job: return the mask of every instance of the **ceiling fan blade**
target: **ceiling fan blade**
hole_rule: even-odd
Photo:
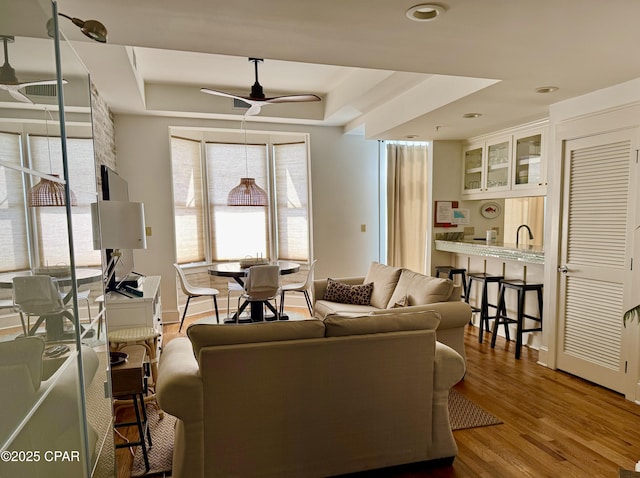
[[[266,98],[264,101],[267,103],[276,103],[299,102],[310,102],[321,101],[321,98],[316,95],[312,94],[301,94],[299,95],[289,95],[271,98]]]
[[[31,86],[50,85],[55,85],[57,82],[56,78],[51,80],[41,80],[37,81],[20,83],[17,87],[21,89],[24,88]],[[62,79],[62,84],[68,84],[67,80]]]
[[[33,104],[33,103],[34,102],[21,92],[20,92],[18,88],[4,88],[2,89],[6,89],[13,98],[21,102],[23,102]]]
[[[234,95],[220,91],[206,88],[201,88],[201,92],[207,93],[213,95],[231,98],[235,99],[249,103],[250,99],[240,96]]]

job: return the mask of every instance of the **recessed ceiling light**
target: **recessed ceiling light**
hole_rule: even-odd
[[[419,137],[418,135],[414,134],[410,134],[405,136],[405,139],[415,139]]]
[[[539,87],[534,90],[538,93],[546,94],[547,93],[551,93],[557,91],[559,88],[555,86],[542,86],[544,87]]]
[[[463,113],[463,118],[477,118],[483,115],[480,113],[465,113],[464,115]]]
[[[445,9],[442,6],[434,4],[420,4],[412,7],[406,11],[406,15],[410,20],[422,22],[431,21],[435,20],[439,16],[444,13]]]

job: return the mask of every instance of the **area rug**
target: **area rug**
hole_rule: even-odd
[[[465,397],[461,393],[454,389],[450,389],[449,397],[448,401],[451,427],[453,431],[457,430],[495,425],[503,423],[502,421],[489,413]]]
[[[171,415],[164,413],[164,418],[160,419],[157,411],[154,406],[148,406],[147,410],[153,446],[148,451],[148,455],[150,467],[149,473],[145,471],[144,459],[140,447],[136,447],[136,450],[132,467],[131,478],[139,477],[167,473],[171,472],[172,466],[172,461],[174,437],[174,426],[177,419]]]

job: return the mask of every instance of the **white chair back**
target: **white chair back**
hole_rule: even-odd
[[[18,276],[13,278],[13,299],[16,306],[22,313],[33,315],[42,315],[60,312],[66,309],[59,292],[57,284],[52,277],[45,275],[35,275],[33,276]]]
[[[280,270],[278,265],[260,265],[249,268],[245,283],[245,291],[250,300],[266,300],[274,297],[279,294],[280,280]]]

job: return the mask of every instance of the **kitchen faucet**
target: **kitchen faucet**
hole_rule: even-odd
[[[521,225],[517,228],[516,237],[516,247],[518,247],[519,241],[519,234],[521,229],[524,228],[528,231],[529,236],[529,240],[533,240],[534,238],[533,234],[532,234],[531,230],[528,225],[524,224],[522,225]]]

